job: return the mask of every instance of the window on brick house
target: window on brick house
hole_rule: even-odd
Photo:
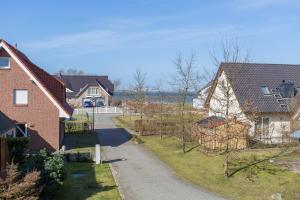
[[[27,137],[27,124],[25,123],[20,123],[16,124],[17,128],[16,129],[16,137]]]
[[[0,69],[6,69],[10,68],[10,62],[8,57],[0,57]]]
[[[28,90],[20,89],[22,90],[17,89],[15,90],[14,91],[14,104],[17,105],[28,105]]]

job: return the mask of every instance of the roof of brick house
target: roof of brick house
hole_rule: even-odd
[[[14,122],[3,113],[0,110],[0,135],[5,133],[10,130],[16,127]]]
[[[54,99],[63,110],[70,116],[71,116],[73,112],[73,108],[67,103],[66,104],[65,93],[65,86],[63,82],[57,79],[48,73],[38,66],[31,62],[29,58],[23,53],[19,50],[8,43],[4,40],[0,38],[0,44],[6,46],[14,55],[26,68],[37,80]]]

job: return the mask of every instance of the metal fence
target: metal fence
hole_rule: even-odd
[[[103,106],[105,107],[101,107],[85,108],[78,108],[74,109],[74,114],[79,115],[80,115],[88,113],[91,114],[89,113],[102,114],[122,114],[123,112],[123,108],[119,107],[107,106]]]

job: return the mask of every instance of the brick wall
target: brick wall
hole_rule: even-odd
[[[31,81],[29,77],[14,60],[10,57],[10,69],[4,69],[0,70],[0,110],[13,120],[20,123],[27,123],[28,127],[28,133],[30,137],[30,150],[37,150],[44,147],[50,150],[54,150],[59,149],[60,143],[60,134],[59,111],[37,85]],[[28,106],[20,106],[14,105],[14,89],[28,89]],[[2,49],[0,49],[0,56],[10,56]]]
[[[67,102],[74,107],[82,107],[82,105],[83,99],[88,98],[88,87],[79,97],[75,98],[71,98],[67,99]],[[111,96],[108,95],[103,89],[104,88],[98,87],[100,92],[100,96],[103,97],[104,101],[104,103],[106,106],[110,106],[111,104],[112,99]]]

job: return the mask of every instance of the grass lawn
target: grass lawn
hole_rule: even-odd
[[[162,160],[166,162],[169,166],[173,168],[178,176],[182,178],[190,181],[195,184],[217,193],[225,197],[228,197],[233,199],[254,200],[270,199],[271,195],[275,193],[281,193],[284,200],[285,199],[300,199],[300,175],[281,169],[268,162],[262,162],[252,167],[240,171],[230,178],[224,178],[223,173],[223,155],[211,156],[204,154],[197,149],[195,149],[185,154],[181,152],[180,141],[175,137],[166,137],[161,141],[159,136],[145,136],[140,138],[143,142],[144,146],[152,151]],[[275,149],[276,150],[269,150],[250,152],[242,152],[235,154],[242,165],[250,161],[254,161],[264,157],[271,156],[276,154],[280,151]],[[127,127],[124,121],[118,125]],[[283,156],[287,157],[295,156],[292,154]]]
[[[63,186],[59,192],[56,199],[67,200],[78,200],[85,199],[94,200],[98,199],[105,200],[116,200],[120,199],[119,193],[116,185],[113,178],[108,164],[96,165],[92,163],[67,163],[66,168],[68,173],[68,177]],[[80,177],[72,177],[72,174],[77,172],[86,173],[86,176]]]
[[[90,199],[91,200],[95,199],[108,200],[117,200],[121,199],[116,185],[113,177],[108,163],[105,163],[101,165],[96,165],[93,163],[81,163],[74,162],[70,163],[66,163],[66,168],[68,176],[62,187],[58,193],[55,199],[72,200]],[[94,151],[96,142],[97,144],[97,137],[95,133],[84,133],[82,134],[67,134],[66,138],[69,144],[72,148],[71,150],[77,152],[87,152]],[[71,175],[74,173],[78,173],[78,172],[86,174],[81,177],[75,177]]]

